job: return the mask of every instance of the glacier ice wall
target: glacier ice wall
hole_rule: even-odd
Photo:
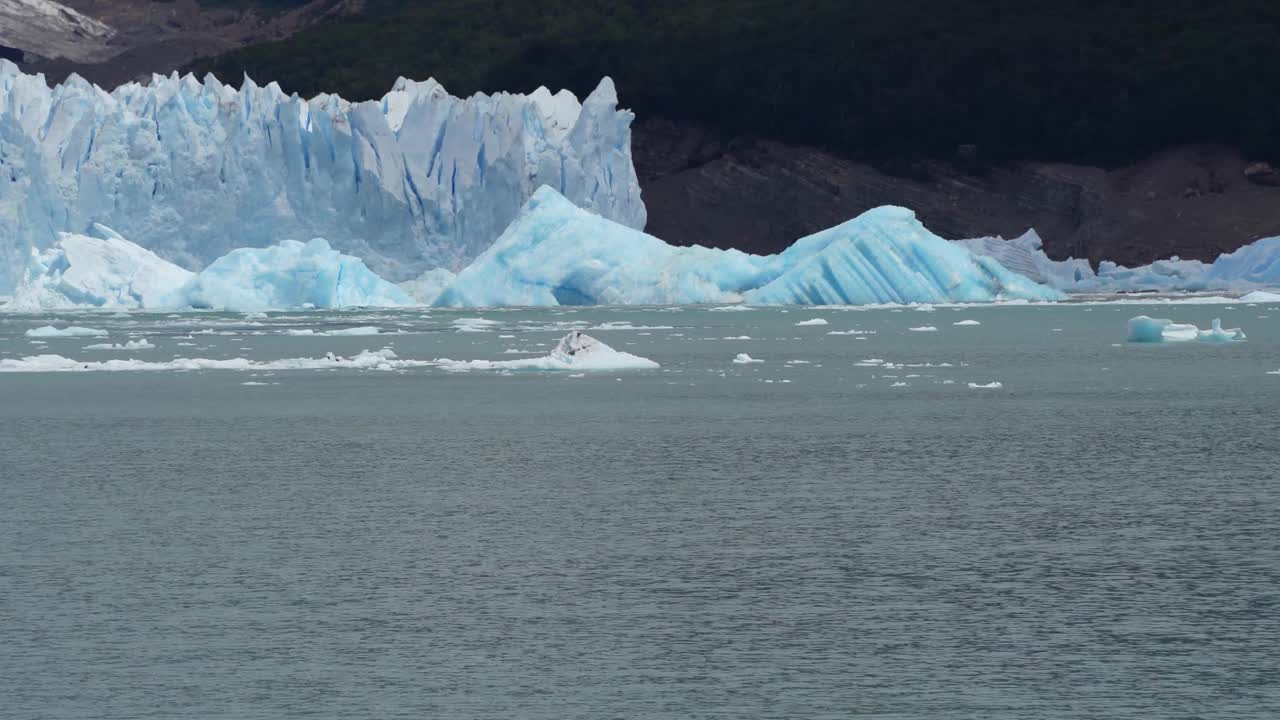
[[[496,242],[453,280],[436,301],[437,305],[460,307],[751,302],[765,304],[861,304],[927,302],[988,302],[1001,299],[1055,300],[1063,297],[1057,291],[1031,281],[928,232],[908,209],[892,207],[875,208],[841,225],[799,240],[781,255],[759,256],[731,250],[671,246],[659,239],[609,221],[575,206],[550,187],[535,192],[515,221]]]
[[[42,76],[22,74],[14,64],[0,60],[0,296],[12,291],[31,248],[44,249],[56,242],[58,231],[81,232],[97,221],[175,264],[194,270],[238,247],[261,247],[290,239],[327,238],[337,250],[362,258],[377,273],[393,281],[407,280],[435,267],[459,270],[497,238],[538,186],[555,186],[575,204],[629,227],[643,228],[646,216],[630,154],[631,112],[618,110],[616,92],[608,77],[581,103],[568,91],[453,98],[438,83],[401,80],[379,101],[352,103],[328,94],[306,100],[284,94],[274,82],[262,88],[247,78],[239,90],[209,78],[155,76],[148,85],[127,84],[109,93],[76,76],[50,89]]]

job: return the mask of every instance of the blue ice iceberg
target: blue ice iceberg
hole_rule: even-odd
[[[1136,316],[1127,322],[1127,341],[1137,343],[1194,342],[1218,343],[1241,342],[1247,339],[1241,329],[1222,329],[1220,319],[1213,319],[1211,330],[1201,330],[1194,325],[1174,323],[1170,320],[1153,318],[1146,316]]]
[[[987,302],[1004,299],[1056,300],[1062,294],[1008,271],[990,258],[981,258],[928,232],[908,209],[889,207],[875,209],[835,228],[801,239],[782,254],[765,256],[701,247],[677,247],[579,208],[548,186],[540,188],[513,223],[492,246],[459,274],[437,299],[436,305],[462,307],[749,302],[763,304],[858,304],[928,302]]]
[[[553,189],[544,186],[535,193],[516,219],[493,245],[457,276],[438,298],[436,305],[462,307],[653,304],[734,302],[742,299],[740,293],[776,276],[777,259],[749,255],[740,251],[672,246],[657,238],[613,222],[579,208]]]
[[[991,302],[1001,300],[1062,300],[1063,294],[1008,270],[993,258],[978,256],[929,232],[909,209],[887,206],[873,209],[845,223],[801,239],[778,256],[784,269],[780,275],[766,285],[745,295],[746,302],[764,304],[867,304],[890,303]]]
[[[360,259],[337,252],[323,239],[314,239],[309,242],[285,241],[268,248],[244,248],[235,250],[216,260],[196,276],[167,302],[167,306],[249,311],[304,308],[389,307],[413,305],[413,301],[402,289],[376,275]]]
[[[170,300],[171,296],[192,278],[193,274],[124,239],[109,229],[99,225],[90,230],[94,235],[61,234],[53,247],[43,251],[32,250],[28,265],[11,301],[4,306],[8,311],[34,311],[77,308],[132,309],[159,305]]]
[[[631,113],[618,109],[614,85],[606,78],[582,104],[568,91],[452,98],[439,83],[401,80],[379,101],[352,103],[330,94],[307,100],[284,94],[274,82],[262,88],[246,78],[240,90],[208,78],[154,76],[148,85],[130,83],[109,93],[74,75],[51,89],[41,75],[28,75],[6,60],[0,60],[0,164],[6,168],[0,186],[0,295],[10,295],[19,280],[31,247],[42,251],[56,242],[58,231],[79,232],[98,221],[171,262],[195,271],[239,246],[265,247],[281,239],[327,237],[336,249],[361,258],[381,275],[401,282],[434,267],[461,268],[497,238],[538,186],[552,184],[577,204],[630,227],[643,228],[646,216],[630,154]]]

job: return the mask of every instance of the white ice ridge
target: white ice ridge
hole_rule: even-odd
[[[1153,318],[1146,316],[1137,316],[1129,320],[1127,326],[1127,341],[1136,343],[1190,342],[1195,341],[1213,343],[1244,342],[1247,338],[1241,329],[1222,329],[1220,319],[1213,319],[1211,329],[1205,330],[1199,329],[1195,325],[1174,323],[1170,320]]]
[[[115,359],[103,361],[81,361],[54,354],[35,355],[18,359],[0,358],[0,373],[187,371],[207,370],[246,371],[331,370],[338,369],[371,370],[403,370],[434,367],[449,371],[486,370],[607,371],[657,369],[659,364],[649,359],[616,350],[585,334],[576,331],[565,336],[549,354],[543,357],[504,361],[436,359],[432,360],[404,359],[388,348],[376,351],[365,350],[352,357],[338,356],[330,353],[318,358],[288,358],[273,360],[186,358],[152,362],[133,359]]]
[[[58,231],[81,232],[97,221],[175,264],[195,271],[237,247],[261,247],[286,239],[327,238],[337,249],[363,259],[378,275],[401,282],[438,266],[457,270],[489,246],[539,186],[554,186],[576,204],[632,228],[644,227],[646,216],[630,154],[631,112],[618,110],[614,85],[607,77],[581,104],[568,92],[452,98],[438,82],[399,80],[382,100],[354,103],[326,93],[308,100],[285,94],[274,82],[262,88],[247,78],[238,90],[211,77],[154,76],[148,85],[129,83],[109,93],[74,75],[51,89],[41,75],[26,75],[9,61],[0,61],[0,246],[0,295],[8,294],[18,280],[30,248],[45,249],[56,241]]]
[[[1210,291],[1214,290],[1239,292],[1280,287],[1280,237],[1260,239],[1233,252],[1221,255],[1211,264],[1173,257],[1130,269],[1104,260],[1095,273],[1085,259],[1053,261],[1044,254],[1040,237],[1033,230],[1014,240],[989,237],[956,241],[975,253],[994,258],[1010,269],[1066,292],[1091,293]]]
[[[989,258],[979,257],[926,231],[909,209],[879,207],[843,224],[797,241],[782,254],[764,256],[700,247],[677,247],[579,208],[548,186],[538,190],[497,242],[454,278],[436,301],[437,305],[461,307],[720,303],[742,301],[760,304],[862,304],[928,302],[988,302],[1003,299],[1056,300],[1061,293],[1011,272]]]

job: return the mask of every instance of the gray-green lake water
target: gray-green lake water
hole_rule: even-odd
[[[632,308],[351,313],[0,316],[0,362],[49,353],[80,361],[315,358],[392,347],[399,358],[510,359],[545,353],[571,326],[662,365],[658,370],[597,373],[303,370],[0,373],[0,718],[81,718],[1270,718],[1280,715],[1280,389],[1279,305],[1065,305],[899,310]],[[1247,344],[1126,345],[1124,321],[1138,313],[1245,329]],[[68,322],[109,331],[109,338],[32,340],[27,329]],[[378,326],[381,336],[287,335],[287,331]],[[155,348],[113,351],[82,348],[144,338]],[[496,320],[478,332],[459,332],[458,318]],[[733,364],[739,352],[764,362]]]

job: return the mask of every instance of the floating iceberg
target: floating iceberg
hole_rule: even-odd
[[[242,311],[300,308],[337,308],[359,306],[391,307],[413,305],[412,301],[404,291],[373,273],[357,258],[339,253],[323,239],[314,239],[309,242],[286,241],[268,248],[244,248],[233,251],[215,261],[180,290],[180,298],[169,305]]]
[[[782,267],[778,278],[744,295],[748,302],[763,304],[847,304],[856,305],[890,303],[990,302],[1000,300],[1062,300],[1062,293],[1016,274],[989,257],[978,256],[929,232],[909,209],[887,206],[873,209],[845,223],[801,239],[776,257]]]
[[[1153,318],[1146,316],[1138,316],[1128,320],[1127,331],[1127,341],[1137,343],[1188,342],[1195,341],[1210,343],[1223,343],[1245,341],[1246,337],[1242,330],[1238,329],[1223,330],[1220,319],[1214,319],[1210,330],[1201,330],[1194,325],[1174,323],[1170,320]]]
[[[339,250],[359,257],[387,279],[406,280],[434,267],[460,268],[490,245],[539,186],[551,185],[582,207],[635,229],[644,227],[646,216],[630,154],[631,112],[617,110],[616,90],[607,77],[582,104],[568,91],[452,98],[438,82],[399,80],[381,101],[352,103],[327,93],[308,100],[286,95],[273,83],[261,88],[246,77],[239,91],[209,77],[154,76],[148,85],[129,83],[109,93],[75,76],[50,89],[41,75],[25,75],[11,62],[0,60],[0,162],[6,169],[0,188],[0,296],[15,288],[30,249],[44,250],[57,241],[57,231],[79,232],[99,221],[166,259],[194,270],[240,246],[263,247],[283,239],[328,238]]]
[[[1212,263],[1181,259],[1177,256],[1130,269],[1104,260],[1095,274],[1086,260],[1051,261],[1043,251],[1039,237],[1032,231],[1017,239],[984,238],[955,241],[975,253],[993,258],[1010,269],[1063,291],[1083,293],[1172,292],[1226,291],[1241,292],[1255,289],[1280,287],[1280,237],[1262,239],[1219,257]]]
[[[25,336],[31,338],[72,338],[95,337],[105,337],[109,334],[106,330],[77,326],[69,326],[65,328],[58,328],[54,326],[44,326],[27,330]]]
[[[1059,292],[1032,282],[927,232],[909,210],[889,207],[874,209],[840,226],[800,240],[780,255],[760,256],[729,250],[674,246],[581,209],[547,186],[537,191],[505,233],[442,292],[435,304],[456,307],[719,303],[745,301],[760,304],[858,304],[924,302],[987,302],[1000,299],[1061,299]]]
[[[740,292],[758,285],[771,274],[766,259],[733,250],[717,250],[700,247],[674,247],[657,238],[580,209],[551,187],[543,187],[534,194],[516,219],[491,247],[460,273],[436,301],[436,305],[464,307],[720,303],[740,300]]]
[[[1051,261],[1044,252],[1042,239],[1033,228],[1020,237],[1008,240],[998,237],[986,237],[954,241],[977,255],[991,257],[1008,269],[1040,283],[1064,290],[1074,289],[1096,275],[1086,259],[1069,259],[1065,261]]]
[[[170,296],[193,277],[191,273],[126,240],[107,228],[97,224],[91,230],[96,236],[61,233],[56,244],[43,252],[32,249],[27,269],[6,310],[30,311],[84,307],[111,309],[130,309],[153,306]]]
[[[596,339],[578,331],[574,331],[563,337],[549,354],[542,357],[503,361],[474,360],[470,361],[437,360],[436,364],[444,369],[454,371],[477,370],[507,370],[598,371],[658,369],[660,364],[648,359],[616,350]]]

